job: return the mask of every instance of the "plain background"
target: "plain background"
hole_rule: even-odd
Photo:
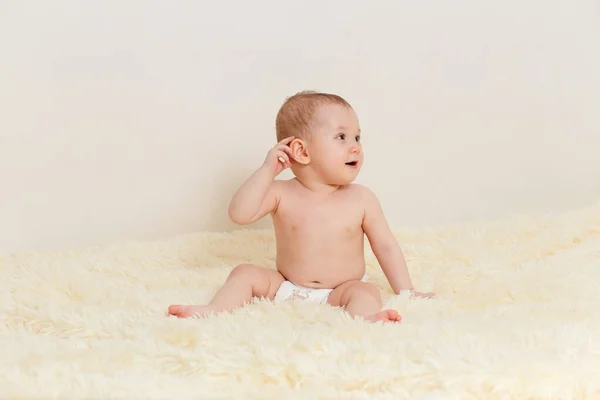
[[[576,207],[600,200],[600,3],[596,1],[387,1],[252,1],[171,1],[33,2],[7,1],[0,3],[0,252],[21,249],[58,249],[123,240],[152,239],[201,230],[224,231],[237,228],[227,220],[227,206],[233,192],[260,163],[275,141],[274,116],[286,97],[304,88],[339,93],[354,105],[361,119],[366,164],[358,180],[376,191],[392,226],[427,226],[478,218],[497,218],[516,213],[539,213]],[[267,218],[252,227],[267,227],[270,222]]]

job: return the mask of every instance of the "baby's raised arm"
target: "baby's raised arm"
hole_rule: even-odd
[[[231,220],[236,223],[242,225],[250,224],[260,219],[274,210],[278,202],[277,186],[274,181],[276,176],[291,165],[291,151],[288,145],[294,137],[289,137],[281,141],[268,152],[264,162],[241,186],[234,195],[229,206],[228,213]]]

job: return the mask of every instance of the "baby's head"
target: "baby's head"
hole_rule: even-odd
[[[276,124],[277,142],[294,135],[294,139],[289,145],[293,153],[293,157],[291,169],[295,175],[302,178],[316,180],[327,185],[343,185],[352,182],[356,177],[361,168],[363,161],[363,154],[360,139],[360,127],[357,115],[349,103],[338,95],[318,92],[304,91],[288,98],[281,107],[276,118]]]

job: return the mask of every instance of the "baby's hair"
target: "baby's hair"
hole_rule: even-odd
[[[313,91],[303,91],[287,98],[277,113],[276,122],[276,131],[277,141],[280,141],[290,136],[301,138],[307,138],[315,112],[319,106],[331,104],[336,104],[348,107],[352,107],[349,103],[339,95],[332,94]]]

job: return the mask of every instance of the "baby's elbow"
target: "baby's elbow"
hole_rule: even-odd
[[[252,218],[249,218],[239,214],[235,210],[230,207],[228,211],[228,215],[230,220],[234,223],[240,225],[248,225],[252,223]]]
[[[230,218],[232,222],[238,225],[248,225],[252,223],[253,222],[252,220],[236,218]]]
[[[383,256],[396,253],[401,250],[399,244],[394,240],[388,240],[388,241],[377,243],[373,246],[374,248],[374,252]]]

